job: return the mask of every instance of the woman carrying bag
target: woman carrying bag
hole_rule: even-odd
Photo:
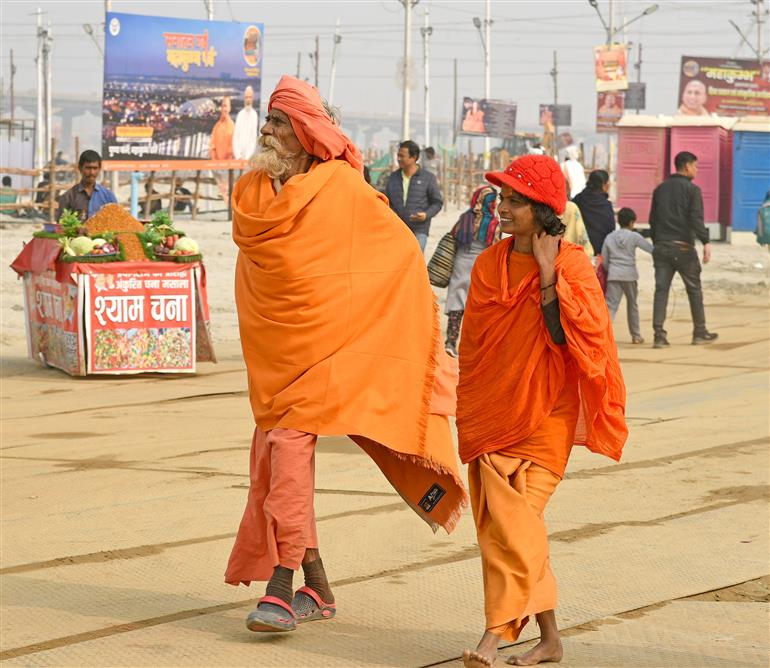
[[[452,271],[449,282],[445,312],[448,317],[448,322],[445,349],[450,356],[457,357],[457,343],[469,288],[471,272],[476,259],[480,253],[500,239],[499,219],[496,214],[496,206],[497,194],[491,186],[485,185],[476,189],[471,197],[470,208],[462,214],[450,233],[456,242],[456,249]]]

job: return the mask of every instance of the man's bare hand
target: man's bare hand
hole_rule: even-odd
[[[426,220],[427,216],[425,212],[417,212],[419,213],[412,214],[410,217],[410,221],[413,222],[423,222]]]
[[[703,265],[708,264],[711,258],[711,247],[710,243],[708,243],[703,246]]]

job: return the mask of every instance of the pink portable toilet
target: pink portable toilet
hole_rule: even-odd
[[[669,128],[673,118],[665,116],[635,115],[625,115],[618,123],[618,155],[616,175],[616,208],[629,207],[635,211],[639,223],[646,224],[649,219],[652,191],[668,175],[669,153]]]
[[[698,173],[694,183],[702,189],[704,208],[704,219],[707,226],[711,228],[711,238],[717,240],[728,240],[732,216],[731,207],[732,183],[732,134],[730,130],[737,119],[713,117],[692,117],[678,116],[672,121],[670,147],[670,171],[675,172],[674,159],[680,151],[689,151],[698,157]]]

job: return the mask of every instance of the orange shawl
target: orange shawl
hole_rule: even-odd
[[[452,530],[467,499],[459,474],[446,415],[453,412],[454,390],[446,356],[440,348],[437,309],[420,249],[412,234],[389,208],[385,197],[369,186],[351,165],[339,159],[314,164],[307,173],[291,177],[276,195],[271,179],[263,172],[248,172],[237,182],[233,195],[233,237],[240,249],[236,269],[236,298],[243,352],[247,367],[250,399],[255,421],[264,432],[279,427],[321,435],[348,434],[373,458],[402,497],[430,524]],[[434,494],[425,500],[435,483],[444,493],[441,501]]]
[[[625,389],[608,311],[593,267],[581,247],[563,240],[556,264],[561,320],[567,339],[567,346],[557,346],[551,339],[541,313],[538,270],[523,279],[511,295],[508,286],[507,257],[512,238],[490,247],[479,256],[473,268],[460,345],[460,380],[457,392],[457,421],[460,455],[463,462],[469,462],[483,453],[495,451],[527,438],[551,411],[564,385],[566,354],[573,358],[578,369],[581,409],[575,442],[618,461],[627,436],[624,414]]]

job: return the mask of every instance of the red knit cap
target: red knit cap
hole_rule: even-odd
[[[510,186],[513,190],[530,199],[548,205],[560,216],[564,211],[567,199],[565,178],[557,162],[551,158],[543,155],[526,155],[516,159],[502,172],[490,172],[485,175],[486,180],[499,187],[504,184]]]

